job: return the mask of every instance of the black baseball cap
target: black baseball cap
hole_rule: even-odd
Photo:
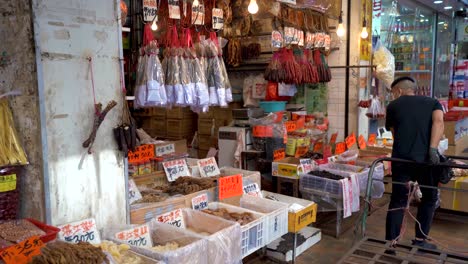
[[[402,76],[404,77],[400,77],[396,79],[392,82],[391,87],[392,88],[398,84],[399,83],[403,81],[409,81],[413,83],[416,83],[416,81],[412,78],[408,76]]]

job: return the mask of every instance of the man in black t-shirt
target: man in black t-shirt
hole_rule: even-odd
[[[394,138],[392,157],[410,160],[418,162],[428,162],[434,164],[440,163],[437,148],[444,130],[442,105],[436,100],[428,97],[415,95],[416,85],[415,81],[409,77],[402,77],[395,80],[391,86],[394,99],[387,107],[386,128],[392,131]],[[438,197],[436,189],[430,189],[421,187],[422,197],[416,218],[420,222],[421,226],[416,223],[416,237],[413,241],[413,245],[436,250],[436,246],[427,242],[426,237],[429,233]],[[404,214],[404,209],[407,205],[410,190],[407,185],[393,184],[392,194],[386,221],[386,240],[394,240],[399,238]],[[416,181],[421,185],[437,186],[438,182],[437,178],[432,175],[429,166],[398,163],[392,162],[392,180],[396,182],[403,182]]]

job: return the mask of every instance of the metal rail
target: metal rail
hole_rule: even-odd
[[[398,162],[402,163],[418,165],[426,166],[430,166],[437,167],[435,166],[465,169],[468,169],[468,165],[463,164],[441,163],[436,165],[432,165],[427,163],[420,163],[413,161],[402,159],[396,158],[382,157],[384,158],[379,158],[373,161],[370,167],[368,177],[366,192],[364,210],[362,215],[361,230],[361,237],[365,237],[366,226],[367,218],[369,212],[372,189],[373,177],[374,171],[378,163],[382,163],[385,161]],[[444,189],[463,192],[467,192],[467,190],[463,190],[451,188],[443,187],[445,188],[423,185],[419,185],[420,187],[436,189]],[[468,157],[451,156],[447,156],[447,158],[456,159],[468,160]],[[407,184],[400,182],[391,182],[397,184]]]

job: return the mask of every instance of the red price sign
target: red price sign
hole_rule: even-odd
[[[356,145],[356,137],[354,131],[352,134],[345,139],[346,145],[349,150],[355,143]]]
[[[325,145],[323,151],[323,159],[327,159],[332,156],[332,149],[331,145]]]
[[[256,137],[272,137],[273,135],[273,128],[270,126],[259,125],[253,127],[253,136]]]
[[[301,157],[307,153],[309,149],[309,146],[298,146],[296,149],[295,157],[297,158]]]
[[[359,149],[366,149],[366,143],[365,139],[363,135],[359,135],[358,140]]]
[[[297,130],[297,126],[296,122],[292,121],[289,121],[285,122],[285,124],[287,132],[292,132],[296,130]]]
[[[376,144],[376,134],[370,134],[368,140],[368,145],[372,145],[371,146]]]
[[[219,200],[220,200],[236,196],[239,196],[243,194],[243,189],[242,174],[238,174],[232,176],[222,177],[218,179],[218,186]]]
[[[128,161],[129,163],[133,163],[145,161],[155,156],[155,146],[151,144],[145,144],[147,145],[142,145],[136,148],[134,152],[130,151],[128,151]]]
[[[339,132],[332,134],[329,144],[331,145],[335,144],[337,139],[338,133]]]
[[[25,264],[30,262],[34,256],[41,254],[41,249],[44,245],[39,236],[33,236],[15,245],[9,247],[0,253],[1,258],[2,257],[6,264]]]
[[[286,156],[285,149],[283,148],[275,150],[274,149],[273,158],[274,156],[274,161],[280,160],[285,158]]]
[[[321,141],[319,141],[315,143],[313,151],[317,153],[320,152],[322,152],[323,148],[323,142]]]
[[[346,151],[346,144],[343,142],[338,142],[340,143],[336,143],[335,151],[335,155],[337,155],[341,154]]]

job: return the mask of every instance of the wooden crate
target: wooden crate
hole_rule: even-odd
[[[214,107],[210,107],[208,112],[204,113],[199,113],[198,116],[200,119],[210,119],[214,118],[214,113],[216,108],[220,108],[218,107],[212,106]]]
[[[195,113],[191,111],[189,107],[174,107],[171,109],[167,109],[166,112],[166,117],[169,119],[188,119],[195,118]]]

